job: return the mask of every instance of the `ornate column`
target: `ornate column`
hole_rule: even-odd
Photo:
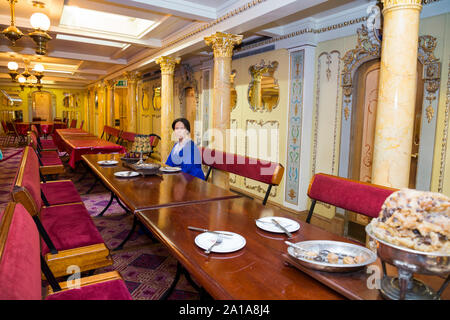
[[[136,133],[137,127],[137,92],[136,87],[137,89],[137,83],[141,76],[141,74],[137,72],[135,73],[129,72],[125,72],[125,76],[128,82],[128,103],[127,122],[126,131],[132,132]]]
[[[114,87],[115,81],[113,80],[107,80],[106,82],[105,80],[106,88],[106,125],[113,127],[114,127]]]
[[[171,126],[174,119],[174,92],[173,87],[175,66],[180,63],[180,58],[174,58],[166,56],[160,56],[155,62],[160,65],[161,69],[161,142],[161,146],[160,150],[161,154],[161,162],[165,162],[170,153],[173,146],[172,135],[172,128]]]
[[[231,96],[230,91],[231,60],[234,46],[241,43],[243,36],[224,33],[220,32],[214,34],[205,38],[205,43],[213,49],[214,55],[214,68],[213,111],[213,126],[214,130],[211,143],[213,148],[224,151],[227,145],[226,140],[227,129],[229,129],[230,121],[230,100]],[[229,180],[228,173],[217,171],[213,174],[212,182],[227,189],[229,188]]]
[[[97,122],[97,136],[101,136],[105,122],[106,102],[105,97],[106,85],[104,81],[101,81],[97,86],[96,90],[97,90],[98,107],[96,111],[97,115],[98,115]]]
[[[421,0],[382,0],[384,7],[383,12],[384,18],[377,111],[372,174],[372,183],[400,188],[408,186],[410,169],[416,90],[418,40],[419,22],[421,7]]]

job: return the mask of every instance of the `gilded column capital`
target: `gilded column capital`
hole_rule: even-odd
[[[383,13],[389,10],[401,9],[405,9],[407,8],[412,9],[416,9],[420,11],[422,7],[422,0],[380,0],[383,4]]]
[[[160,65],[162,74],[173,74],[175,69],[176,64],[179,64],[181,60],[180,58],[174,58],[167,56],[161,56],[155,60],[156,63]]]
[[[109,90],[113,88],[115,84],[115,81],[113,80],[105,80],[105,83],[108,90],[109,88]]]
[[[210,36],[204,38],[206,44],[212,48],[214,53],[214,57],[231,57],[233,53],[233,49],[235,45],[239,45],[242,41],[243,37],[242,35],[237,35],[220,32],[216,32],[216,33]]]
[[[139,72],[134,72],[126,71],[125,73],[124,71],[124,76],[127,80],[129,82],[132,84],[134,84],[141,79],[142,74]]]

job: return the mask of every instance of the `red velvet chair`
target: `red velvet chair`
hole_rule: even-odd
[[[32,159],[34,154],[30,151],[24,150],[25,161],[21,163],[21,166],[16,177],[12,193],[13,200],[21,203],[33,217],[42,237],[42,252],[53,273],[58,277],[67,275],[67,267],[71,265],[78,265],[82,272],[111,265],[112,261],[109,251],[87,210],[82,202],[69,204],[50,206],[44,206],[41,196],[42,192],[39,175],[39,167],[37,161]]]
[[[47,150],[40,151],[38,146],[36,133],[30,131],[29,133],[30,145],[33,149],[38,157],[41,171],[42,175],[53,175],[53,174],[57,175],[65,172],[64,166],[61,160],[57,151],[45,151]]]
[[[373,218],[378,217],[381,207],[388,196],[399,189],[396,189],[364,182],[348,179],[322,173],[317,173],[312,178],[310,182],[307,194],[312,200],[311,206],[307,217],[306,222],[310,223],[314,210],[316,202],[319,201],[325,203],[347,210],[351,211]]]
[[[202,162],[205,165],[210,166],[205,178],[206,182],[207,181],[212,170],[215,169],[231,173],[261,182],[269,185],[262,204],[265,205],[268,199],[272,186],[279,186],[284,173],[284,168],[281,164],[248,157],[207,148],[201,148]]]
[[[60,180],[46,181],[41,175],[41,198],[45,206],[64,204],[77,203],[81,203],[82,200],[74,184],[71,180]],[[30,147],[26,147],[24,150],[20,166],[18,172],[19,175],[21,170],[25,170],[27,166],[39,167],[39,162],[37,156]]]
[[[29,214],[22,205],[10,202],[1,216],[0,227],[0,300],[42,300],[42,292],[41,269],[51,286],[47,291],[46,300],[133,300],[120,274],[116,271],[110,272],[89,277],[80,278],[80,288],[67,288],[67,282],[58,283],[40,253],[39,242],[39,233]]]
[[[128,152],[129,150],[130,149],[132,144],[135,140],[136,133],[130,132],[122,131],[118,144],[125,146]]]
[[[155,134],[150,134],[150,138],[149,136],[150,141],[150,145],[152,149],[151,153],[152,152],[154,152],[154,150],[157,146],[158,145],[160,140],[161,140],[160,136],[159,136]]]
[[[72,119],[71,122],[70,128],[76,128],[77,123],[77,119]]]
[[[37,128],[35,125],[31,125],[31,132],[32,130],[35,134],[38,145],[37,146],[41,152],[41,150],[52,151],[57,151],[57,148],[53,141],[54,140],[41,139]]]
[[[121,139],[122,130],[117,129],[109,126],[105,125],[103,129],[103,130],[102,134],[100,138],[103,139],[104,135],[107,141],[111,141],[111,138],[113,137],[117,138],[116,139],[115,143],[119,143],[120,137]]]
[[[84,124],[84,120],[82,120],[80,126],[79,130],[80,129],[82,129]]]

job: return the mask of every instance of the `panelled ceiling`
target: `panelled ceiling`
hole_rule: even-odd
[[[143,72],[157,68],[152,59],[145,58],[167,53],[185,58],[197,55],[202,56],[211,51],[201,40],[188,42],[189,36],[185,42],[178,40],[204,26],[211,26],[210,31],[238,32],[248,39],[252,39],[276,35],[273,30],[279,30],[285,25],[307,17],[322,17],[328,12],[333,13],[345,8],[365,3],[369,4],[369,0],[277,0],[95,0],[38,0],[45,5],[42,9],[33,5],[34,0],[18,0],[15,6],[15,25],[25,34],[31,32],[30,16],[36,12],[43,12],[50,18],[51,24],[48,32],[53,39],[47,43],[47,54],[43,56],[35,55],[35,43],[28,36],[24,36],[13,46],[4,36],[0,36],[0,84],[11,83],[7,67],[8,61],[16,61],[21,69],[27,61],[30,70],[34,64],[40,62],[45,66],[44,84],[84,87],[99,80],[118,73],[132,65]],[[2,30],[10,25],[10,11],[9,0],[0,0],[0,26]],[[241,21],[227,18],[235,10],[242,12]],[[249,3],[254,3],[254,10],[245,10]],[[171,51],[163,51],[169,46]]]

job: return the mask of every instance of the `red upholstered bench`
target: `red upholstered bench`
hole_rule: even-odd
[[[21,203],[33,217],[42,237],[42,252],[53,273],[58,277],[66,275],[68,265],[79,265],[82,271],[92,270],[101,267],[111,265],[112,261],[108,249],[87,210],[82,202],[76,203],[44,207],[41,195],[41,185],[39,175],[39,168],[33,152],[24,152],[25,159],[21,164],[13,187],[12,194],[14,201]]]
[[[378,217],[382,205],[387,197],[398,189],[363,182],[339,177],[322,173],[317,173],[312,178],[310,182],[307,194],[312,200],[311,206],[307,217],[306,222],[309,223],[313,214],[314,208],[317,201],[329,204],[340,208],[358,213],[373,218]]]
[[[22,205],[11,202],[0,216],[0,300],[42,300],[42,292],[41,269],[52,287],[47,289],[48,294],[45,300],[133,300],[120,274],[115,271],[89,277],[80,278],[80,288],[67,288],[67,282],[58,283],[40,254],[39,241],[39,233],[30,215]]]
[[[231,173],[261,182],[269,185],[264,198],[263,203],[265,205],[269,196],[272,186],[278,186],[280,183],[284,173],[284,168],[281,164],[248,157],[207,148],[201,148],[202,160],[202,164],[209,166],[209,169],[205,178],[206,182],[213,168],[215,169]]]

